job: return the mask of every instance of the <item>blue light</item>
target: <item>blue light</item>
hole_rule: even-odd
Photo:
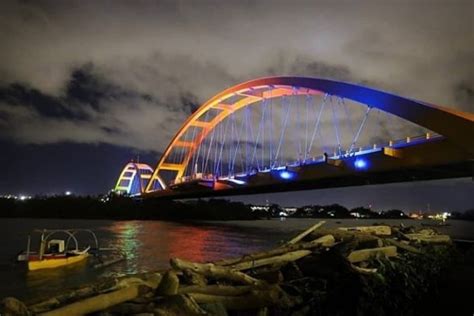
[[[356,169],[366,169],[368,166],[368,164],[366,160],[362,159],[357,159],[354,161],[354,165]]]
[[[294,174],[288,171],[284,170],[282,171],[280,171],[279,174],[280,178],[287,180],[289,180],[293,178],[294,178]]]

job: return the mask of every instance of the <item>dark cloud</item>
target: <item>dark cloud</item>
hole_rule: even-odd
[[[7,136],[26,143],[53,143],[59,141],[98,143],[102,142],[160,151],[187,116],[202,102],[224,88],[244,80],[269,75],[299,75],[323,77],[366,84],[430,102],[472,110],[472,67],[467,67],[472,57],[472,3],[468,1],[353,2],[299,1],[290,4],[283,1],[249,1],[225,3],[201,0],[198,5],[191,1],[143,1],[3,1],[0,5],[0,39],[3,48],[0,52],[1,127],[14,127]],[[26,122],[38,129],[30,132]],[[52,131],[64,131],[62,138]]]

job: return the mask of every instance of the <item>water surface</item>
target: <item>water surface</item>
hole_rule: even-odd
[[[88,220],[36,219],[1,219],[0,224],[0,238],[2,244],[0,254],[0,297],[13,296],[26,300],[48,296],[79,285],[90,282],[102,276],[119,275],[158,270],[168,268],[170,257],[177,257],[193,261],[202,262],[237,256],[273,247],[315,223],[321,219],[301,219],[246,221],[191,223],[187,224],[159,221],[122,221]],[[28,271],[14,262],[14,258],[19,251],[26,248],[27,234],[35,228],[59,229],[64,228],[86,228],[94,230],[99,238],[101,247],[114,247],[120,249],[127,256],[127,260],[103,269],[92,269],[88,264],[79,264],[64,268],[34,271]],[[450,221],[450,226],[438,228],[441,232],[450,234],[453,238],[474,239],[474,222]],[[326,227],[365,225],[371,225],[375,222],[384,222],[396,226],[402,222],[406,225],[420,225],[423,221],[405,220],[364,220],[344,219],[342,220],[327,220]]]

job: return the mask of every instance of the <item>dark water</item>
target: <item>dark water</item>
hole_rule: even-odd
[[[219,222],[192,224],[186,224],[158,221],[115,221],[91,220],[20,219],[1,219],[0,224],[0,298],[6,296],[14,296],[24,300],[36,299],[57,293],[62,290],[90,282],[101,276],[118,275],[151,271],[168,267],[169,258],[176,257],[201,262],[242,255],[272,247],[318,221],[318,219],[289,219],[285,221],[276,220]],[[21,250],[26,248],[27,235],[33,228],[86,228],[94,230],[99,238],[101,247],[115,247],[120,249],[127,255],[127,260],[103,269],[93,269],[88,264],[79,264],[64,268],[35,271],[28,271],[14,262],[15,255]],[[455,238],[474,239],[474,222],[451,221],[451,226],[441,228],[442,233],[447,233]],[[338,226],[371,225],[376,220],[328,220],[325,226],[330,227]],[[402,221],[407,225],[419,225],[422,221]],[[387,224],[398,225],[401,220],[384,220]]]
[[[0,224],[0,238],[1,242],[0,257],[0,297],[11,296],[28,299],[50,295],[63,289],[77,286],[103,276],[151,271],[168,267],[169,258],[178,257],[199,262],[215,260],[227,257],[236,256],[271,247],[280,241],[289,237],[288,232],[272,232],[271,230],[252,227],[204,224],[182,224],[159,221],[119,221],[85,220],[27,219],[1,219]],[[36,228],[87,228],[95,231],[100,242],[100,247],[116,247],[126,254],[127,260],[103,269],[93,269],[86,264],[78,264],[65,268],[30,271],[14,262],[14,258],[19,251],[26,248],[27,236],[29,232]],[[37,250],[36,246],[32,246],[32,250]]]

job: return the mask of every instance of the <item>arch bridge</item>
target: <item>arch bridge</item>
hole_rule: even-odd
[[[474,156],[474,114],[406,98],[360,85],[324,79],[304,77],[269,77],[249,81],[231,87],[219,93],[200,106],[184,123],[170,142],[148,181],[142,195],[146,197],[181,198],[234,195],[419,180],[472,176]]]

